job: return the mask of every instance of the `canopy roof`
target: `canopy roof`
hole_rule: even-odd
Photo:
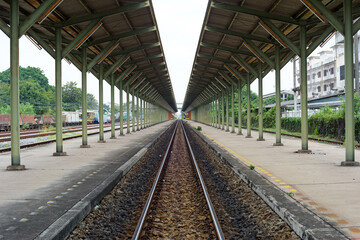
[[[89,50],[87,56],[88,68],[95,76],[99,78],[99,63],[103,61],[106,82],[111,82],[111,72],[115,72],[115,80],[127,76],[122,83],[128,82],[130,89],[140,90],[144,93],[158,93],[157,102],[170,111],[177,111],[175,99],[156,21],[151,1],[131,0],[64,0],[40,25],[37,21],[27,30],[23,25],[33,17],[36,9],[40,9],[46,2],[38,0],[19,0],[20,12],[20,31],[25,30],[25,34],[31,37],[34,42],[46,50],[50,55],[55,56],[55,29],[61,26],[62,44],[62,56],[81,69],[81,48],[85,47]],[[3,24],[9,24],[10,10],[10,0],[0,1],[0,16]],[[80,39],[85,39],[93,30],[94,32],[80,47],[76,49]]]
[[[210,0],[207,9],[195,57],[189,82],[182,110],[187,112],[204,102],[208,101],[212,96],[217,94],[226,87],[233,85],[237,86],[239,78],[243,86],[246,82],[246,76],[249,71],[251,82],[255,80],[259,72],[259,63],[263,61],[262,68],[263,77],[274,67],[275,59],[275,45],[280,47],[281,68],[297,55],[300,55],[300,26],[306,26],[307,57],[320,44],[327,40],[336,30],[343,32],[342,18],[343,18],[342,0],[324,0],[320,1],[316,0],[220,0],[213,1]],[[353,19],[357,18],[359,14],[359,0],[353,0]],[[360,22],[356,22],[353,28],[355,33],[359,28]],[[305,4],[311,7],[311,12]],[[287,80],[292,82],[292,77]]]

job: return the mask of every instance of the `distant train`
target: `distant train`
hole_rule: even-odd
[[[37,115],[21,114],[19,120],[19,124],[22,129],[34,129],[41,128],[44,126],[56,126],[56,115]],[[82,114],[79,110],[75,112],[62,112],[62,126],[69,126],[78,125],[82,124]],[[0,131],[9,131],[11,128],[11,114],[0,114]],[[87,124],[95,124],[99,123],[99,115],[98,111],[89,110],[87,113]],[[104,123],[110,123],[111,121],[110,114],[106,111],[104,111]],[[115,120],[115,121],[119,122],[119,119]]]

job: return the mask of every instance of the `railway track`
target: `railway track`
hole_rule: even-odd
[[[199,239],[224,239],[222,231],[199,168],[184,128],[182,121],[178,121],[168,146],[164,155],[152,187],[132,239]]]
[[[40,145],[48,144],[49,143],[56,142],[56,139],[49,139],[49,140],[32,143],[21,145],[20,146],[21,149],[32,147]],[[78,135],[71,136],[65,137],[63,139],[64,141],[67,140],[75,138],[79,138],[82,137],[82,133]],[[34,134],[30,137],[27,138],[33,138],[51,135],[55,135],[55,133],[52,134],[46,134],[42,135],[38,134],[39,135]],[[7,152],[11,151],[11,147],[0,148],[0,153]],[[63,131],[63,135],[64,133],[75,132],[80,132],[83,130],[80,128],[76,130],[71,130],[67,132]],[[88,132],[88,137],[89,136],[92,135],[99,134],[99,132]],[[104,125],[104,132],[109,132],[112,130],[110,129],[105,129],[105,128],[110,126],[111,125],[107,126]],[[121,129],[119,125],[115,125],[115,130]],[[90,130],[98,129],[100,127],[93,127],[92,129],[88,128],[88,131]],[[126,127],[128,126],[124,126],[124,129],[128,128]],[[21,137],[20,139],[25,139]],[[131,127],[132,127],[131,123],[130,126]],[[9,141],[12,139],[10,138],[11,139],[7,141]]]

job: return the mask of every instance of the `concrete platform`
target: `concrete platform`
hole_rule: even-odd
[[[193,127],[202,126],[201,133],[210,144],[216,145],[220,149],[218,154],[229,155],[229,159],[233,158],[249,171],[265,180],[268,184],[254,187],[260,195],[269,192],[268,188],[272,186],[281,191],[288,198],[304,209],[294,214],[295,218],[299,217],[306,212],[321,220],[331,228],[335,229],[341,235],[332,239],[342,238],[360,239],[360,167],[341,166],[341,162],[345,160],[345,147],[340,145],[326,144],[314,141],[309,141],[309,148],[313,151],[308,154],[294,153],[301,147],[301,140],[298,138],[282,136],[282,142],[285,146],[273,146],[276,134],[264,133],[265,141],[257,141],[258,131],[252,131],[253,138],[245,138],[244,135],[230,134],[222,130],[200,123],[187,121]],[[360,161],[360,151],[356,150],[356,161]],[[294,211],[292,208],[279,210],[287,212]],[[250,165],[256,166],[254,170],[249,170]],[[274,198],[268,202],[280,201]],[[316,223],[309,222],[309,226]],[[229,162],[230,166],[236,164]],[[246,182],[250,180],[245,178]]]
[[[47,228],[60,218],[63,222],[68,220],[62,216],[71,215],[81,205],[87,204],[85,208],[91,208],[95,201],[90,199],[92,194],[98,196],[105,188],[103,181],[114,181],[125,173],[134,163],[134,159],[139,159],[162,132],[169,127],[172,121],[168,121],[115,139],[110,139],[110,132],[105,134],[106,143],[97,143],[99,136],[95,135],[88,136],[88,142],[91,148],[80,148],[81,138],[64,141],[64,149],[67,153],[67,156],[56,157],[52,156],[55,149],[55,143],[40,146],[21,150],[22,163],[27,167],[25,171],[6,171],[6,167],[10,162],[10,153],[0,154],[0,239],[33,239],[37,237],[44,239],[48,239],[50,235],[54,236],[54,229],[43,232]]]

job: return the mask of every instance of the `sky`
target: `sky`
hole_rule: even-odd
[[[177,103],[182,103],[184,99],[193,64],[206,9],[208,0],[153,0],[154,9],[165,56],[176,100]],[[43,70],[51,85],[55,85],[55,60],[44,50],[39,50],[25,37],[20,38],[20,65],[23,67],[31,66],[38,67]],[[74,81],[78,83],[78,87],[81,87],[81,73],[75,66],[62,60],[62,78],[63,84],[70,81]],[[8,69],[10,65],[10,42],[7,36],[0,31],[0,43],[1,47],[0,68],[0,72]],[[293,67],[292,63],[288,63],[281,71],[281,90],[289,90],[293,88]],[[264,94],[275,92],[275,72],[271,71],[263,80]],[[98,99],[99,94],[98,85],[98,81],[92,74],[88,74],[88,92],[91,93]],[[110,87],[106,82],[104,85],[104,103],[110,103]],[[258,91],[257,79],[251,85],[251,90],[257,93]],[[315,51],[315,53],[328,48],[333,43],[330,40],[324,47]],[[116,88],[114,96],[119,96],[119,92]],[[115,102],[119,104],[119,97],[115,97]]]

